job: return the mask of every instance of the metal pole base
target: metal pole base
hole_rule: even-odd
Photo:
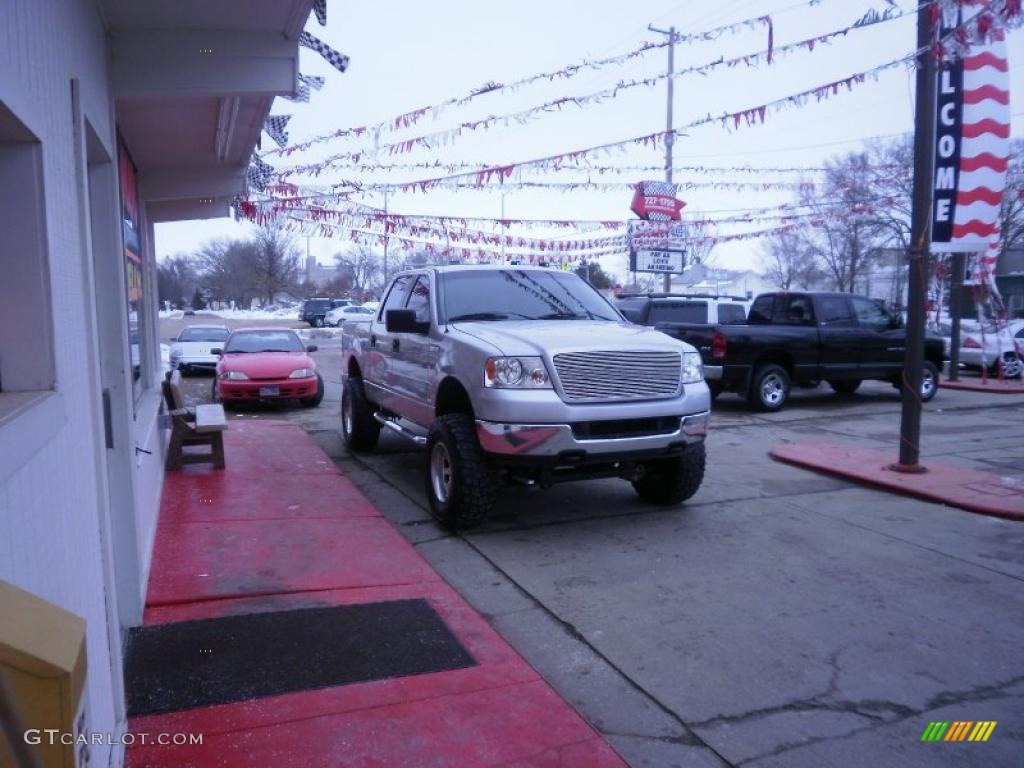
[[[905,464],[896,463],[888,465],[887,469],[904,474],[923,474],[929,471],[926,467],[918,463],[910,464]]]

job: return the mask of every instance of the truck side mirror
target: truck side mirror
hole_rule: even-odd
[[[429,329],[429,322],[417,321],[415,310],[405,309],[390,309],[385,312],[385,321],[387,333],[405,333],[426,334]]]

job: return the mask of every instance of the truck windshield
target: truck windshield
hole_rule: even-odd
[[[575,274],[537,269],[526,270],[512,269],[446,272],[441,275],[444,300],[444,314],[449,322],[478,321],[568,319],[592,319],[618,321],[623,319],[599,293]]]

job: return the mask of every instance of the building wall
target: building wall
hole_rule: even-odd
[[[82,135],[73,119],[72,80],[77,80],[81,111],[108,157],[116,159],[105,32],[93,0],[3,0],[0,10],[0,100],[41,140],[55,372],[55,391],[14,418],[0,410],[0,577],[85,619],[87,640],[86,728],[93,733],[116,733],[123,725],[121,686],[121,632],[114,586],[116,572],[102,413],[96,304],[125,301],[123,281],[98,285],[93,275],[93,259],[124,259],[117,248],[93,255]],[[157,449],[152,460],[135,468],[135,507],[147,519],[137,529],[137,556],[148,563],[160,486]],[[150,436],[141,446],[153,447],[157,404],[151,395],[136,416],[137,431]],[[104,766],[121,760],[107,746],[91,745],[90,766]],[[119,218],[108,216],[101,223],[103,240],[120,243]],[[116,196],[115,173],[101,196]],[[143,586],[135,576],[132,587],[141,598]],[[124,444],[136,435],[114,435]],[[5,258],[0,242],[0,274]],[[120,366],[127,367],[127,348]]]

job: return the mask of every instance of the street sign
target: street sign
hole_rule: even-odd
[[[631,251],[630,266],[630,271],[641,272],[672,273],[678,274],[682,273],[685,265],[685,252],[680,250],[638,250]]]

